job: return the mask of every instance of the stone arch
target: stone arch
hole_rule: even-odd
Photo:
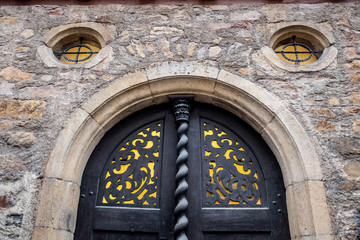
[[[151,105],[168,101],[168,94],[194,94],[196,101],[208,103],[221,107],[235,114],[253,126],[263,137],[274,153],[280,165],[284,179],[286,189],[291,239],[332,239],[331,222],[327,205],[319,158],[310,139],[301,125],[288,109],[287,103],[283,102],[267,91],[252,83],[238,76],[216,67],[194,63],[163,63],[143,70],[126,75],[118,79],[111,85],[94,95],[75,112],[64,129],[60,134],[46,166],[43,183],[38,197],[39,201],[37,208],[35,226],[32,239],[72,239],[75,225],[82,174],[88,159],[93,150],[104,134],[108,130],[123,118],[138,110]]]

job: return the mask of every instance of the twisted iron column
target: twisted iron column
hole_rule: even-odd
[[[192,97],[186,96],[171,97],[175,120],[178,126],[177,131],[178,138],[177,149],[177,154],[178,152],[176,163],[177,168],[176,181],[177,187],[175,192],[176,206],[174,212],[177,221],[174,227],[174,232],[177,240],[188,240],[185,231],[188,225],[188,219],[186,215],[186,211],[189,205],[187,200],[186,195],[188,188],[188,184],[186,180],[186,177],[188,173],[188,168],[186,163],[188,158],[188,153],[186,148],[188,141],[187,133],[190,114],[190,110]]]

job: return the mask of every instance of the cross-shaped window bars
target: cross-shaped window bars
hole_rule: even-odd
[[[292,42],[287,44],[282,47],[280,51],[275,51],[275,53],[281,54],[284,58],[290,62],[300,65],[301,62],[305,62],[311,59],[313,55],[317,61],[318,58],[316,54],[318,53],[317,51],[313,51],[310,47],[305,44],[297,42],[296,41],[296,36],[292,36]]]
[[[59,56],[60,60],[71,64],[75,64],[87,61],[98,53],[98,51],[93,51],[93,48],[98,49],[98,48],[93,46],[89,44],[83,44],[84,38],[80,37],[79,42],[79,44],[71,46],[59,53],[55,53],[55,55]]]

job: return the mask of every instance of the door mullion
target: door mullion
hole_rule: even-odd
[[[175,179],[176,179],[176,188],[175,192],[176,206],[174,212],[176,219],[176,223],[174,229],[175,236],[177,240],[187,240],[186,230],[188,226],[188,219],[186,211],[187,211],[189,205],[186,194],[188,189],[188,184],[186,178],[188,174],[188,169],[187,165],[188,155],[187,147],[188,141],[187,133],[189,125],[190,111],[192,96],[172,96],[172,105],[174,112],[174,116],[177,126],[178,143],[177,144],[177,156],[176,163],[177,171]]]

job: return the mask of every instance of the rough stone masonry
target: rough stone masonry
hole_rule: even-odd
[[[41,6],[4,6],[0,8],[0,215],[0,239],[30,239],[33,229],[35,208],[46,162],[58,135],[75,109],[94,94],[125,74],[147,67],[157,62],[173,62],[194,61],[220,67],[240,76],[264,88],[290,104],[290,109],[307,131],[321,157],[328,204],[331,212],[333,233],[336,239],[357,239],[357,222],[360,217],[360,27],[360,3],[296,4],[278,4],[202,5],[145,5]],[[275,68],[268,63],[259,50],[267,44],[267,27],[272,24],[297,21],[312,23],[331,32],[334,36],[338,55],[334,63],[325,69],[317,72],[292,73]],[[114,27],[115,40],[110,43],[114,51],[112,58],[105,67],[67,69],[49,68],[36,56],[37,47],[43,45],[43,35],[53,27],[79,22],[95,22]]]

